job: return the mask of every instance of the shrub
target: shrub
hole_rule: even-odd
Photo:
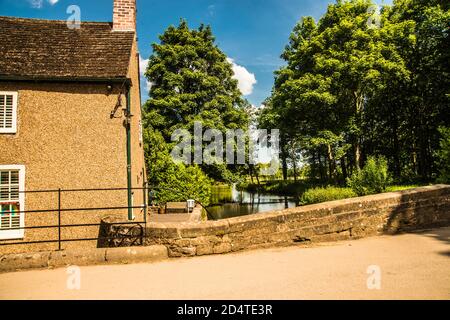
[[[437,160],[437,164],[439,169],[439,173],[438,182],[443,183],[450,183],[450,128],[440,127],[439,131],[441,135],[440,146],[440,150],[436,153]]]
[[[391,181],[391,178],[388,172],[388,167],[386,159],[383,157],[376,158],[374,157],[369,157],[363,169],[360,170],[354,173],[351,177],[347,179],[347,183],[350,188],[359,196],[385,192],[387,187]]]
[[[303,194],[301,198],[301,202],[303,205],[312,204],[342,199],[351,198],[356,196],[352,189],[348,188],[342,188],[329,186],[325,188],[321,187],[309,189]]]
[[[201,169],[199,166],[187,166],[182,163],[175,163],[169,153],[168,148],[159,132],[154,131],[150,129],[146,129],[144,133],[146,157],[147,161],[148,177],[150,185],[156,188],[154,198],[159,203],[163,203],[175,201],[185,201],[189,199],[194,199],[201,202],[205,206],[209,204],[211,195],[211,181]]]
[[[211,181],[202,171],[198,166],[186,166],[183,164],[177,164],[168,162],[166,171],[160,173],[163,179],[156,185],[157,187],[155,197],[159,203],[174,202],[182,202],[190,199],[194,199],[201,202],[205,206],[209,205],[211,196]]]

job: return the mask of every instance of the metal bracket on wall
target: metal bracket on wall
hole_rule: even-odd
[[[116,118],[120,118],[115,115],[117,111],[122,105],[122,101],[121,96],[122,98],[122,93],[123,92],[119,93],[118,98],[116,105],[117,106],[115,106],[113,111],[111,111],[110,117],[111,119]]]

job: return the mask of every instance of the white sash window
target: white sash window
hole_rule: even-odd
[[[25,216],[21,211],[25,211],[25,195],[23,192],[25,189],[25,167],[18,165],[0,165],[0,240],[11,239],[19,239],[24,237],[24,229],[18,229],[24,227]]]

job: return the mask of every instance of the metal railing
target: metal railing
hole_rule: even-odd
[[[84,241],[100,241],[126,238],[128,236],[124,235],[113,237],[88,237],[72,238],[66,239],[62,237],[62,229],[89,227],[100,227],[103,223],[84,223],[62,224],[62,214],[69,212],[83,212],[106,211],[129,210],[139,209],[143,210],[143,221],[133,221],[113,222],[107,224],[114,225],[132,225],[141,226],[145,230],[147,226],[147,199],[149,187],[146,185],[141,188],[130,188],[135,191],[139,190],[143,191],[143,205],[139,206],[118,206],[86,207],[62,208],[62,194],[87,192],[92,193],[99,192],[128,191],[128,188],[102,188],[80,189],[66,189],[44,190],[34,190],[18,191],[26,195],[37,194],[51,194],[56,195],[57,203],[56,208],[49,208],[34,210],[19,210],[19,212],[3,212],[2,215],[9,214],[18,213],[27,217],[28,214],[49,213],[55,213],[57,216],[57,224],[30,226],[25,226],[6,228],[2,228],[1,231],[31,230],[50,229],[57,229],[57,239],[27,241],[23,241],[3,239],[0,242],[0,246],[26,245],[52,243],[58,243],[58,251],[62,250],[62,243]],[[135,238],[136,236],[130,235],[129,238]],[[145,237],[145,231],[142,236]],[[30,220],[28,217],[26,220]]]
[[[63,229],[90,227],[101,227],[103,223],[86,223],[62,224],[62,214],[70,212],[84,212],[105,211],[130,210],[139,209],[143,210],[143,221],[108,222],[109,225],[133,225],[143,227],[142,239],[146,238],[148,207],[150,194],[155,194],[155,191],[162,190],[173,192],[187,198],[190,198],[182,192],[176,190],[151,186],[151,188],[146,182],[143,187],[137,188],[131,188],[132,192],[138,190],[143,192],[143,205],[139,206],[121,206],[85,207],[63,208],[62,203],[63,195],[69,193],[78,193],[87,192],[91,193],[91,197],[96,196],[92,193],[98,192],[128,191],[128,188],[101,188],[77,189],[32,190],[18,191],[26,195],[37,194],[51,194],[56,195],[57,208],[49,208],[33,210],[19,210],[19,214],[27,216],[27,214],[52,213],[56,213],[57,224],[32,226],[25,226],[9,228],[2,228],[1,231],[24,230],[57,229],[57,239],[27,241],[11,240],[4,239],[0,240],[0,246],[27,245],[51,243],[58,243],[58,251],[62,250],[62,243],[85,241],[100,241],[131,238],[136,238],[136,235],[127,235],[100,237],[102,236],[95,237],[65,238],[61,235]],[[213,218],[207,208],[199,201],[195,200],[206,212],[209,219]],[[124,202],[127,200],[125,196]],[[153,198],[149,201],[153,202]]]

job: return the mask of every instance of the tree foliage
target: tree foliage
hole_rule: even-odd
[[[440,148],[436,155],[438,160],[439,177],[437,181],[444,183],[450,183],[450,128],[441,127],[439,130],[440,134],[441,132]]]
[[[385,192],[388,186],[391,182],[391,178],[388,172],[387,160],[383,157],[376,158],[374,157],[369,157],[365,165],[361,170],[354,172],[352,176],[346,180],[349,186],[356,194],[360,196],[372,194]]]
[[[339,0],[332,4],[317,23],[312,17],[303,17],[295,27],[281,57],[288,63],[275,73],[276,78],[272,93],[259,117],[259,126],[265,128],[277,128],[281,129],[283,166],[287,166],[290,155],[299,153],[309,162],[310,174],[323,180],[343,181],[361,168],[370,156],[384,156],[391,170],[398,179],[416,178],[429,179],[436,175],[435,153],[439,148],[439,125],[449,125],[450,52],[449,29],[450,14],[448,1],[396,0],[393,6],[385,6],[377,16],[373,9],[374,3],[370,0]],[[377,25],[369,23],[375,18]]]
[[[161,134],[164,143],[170,146],[172,133],[178,129],[185,129],[194,134],[194,122],[201,122],[204,130],[209,129],[217,129],[224,133],[229,129],[242,129],[247,130],[248,118],[245,108],[249,105],[242,97],[237,85],[237,80],[233,79],[233,70],[225,55],[217,46],[210,27],[202,25],[197,29],[190,29],[186,21],[182,20],[178,27],[170,26],[160,37],[160,43],[153,43],[153,53],[150,58],[148,68],[145,75],[152,84],[150,92],[150,98],[144,106],[146,121],[146,126]],[[201,165],[202,170],[212,178],[226,181],[233,180],[233,173],[238,171],[236,167],[223,165]]]
[[[158,203],[165,203],[171,201],[185,201],[189,199],[193,199],[199,201],[204,205],[208,205],[210,201],[211,191],[211,181],[202,171],[198,166],[186,166],[182,163],[175,163],[170,156],[168,147],[159,131],[154,130],[151,126],[147,126],[144,132],[145,146],[145,153],[150,187],[155,187],[156,195],[155,197]]]

